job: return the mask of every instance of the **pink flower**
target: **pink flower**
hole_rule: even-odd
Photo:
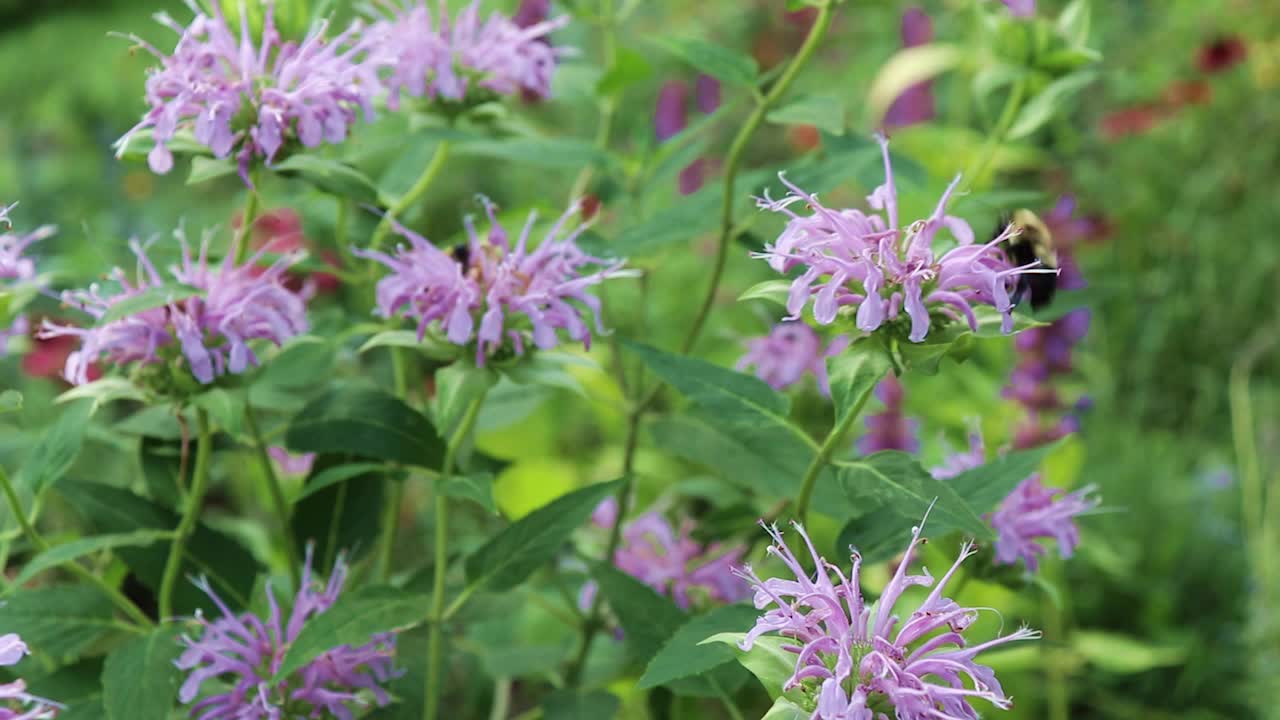
[[[0,684],[0,720],[48,720],[56,717],[62,706],[54,702],[30,695],[26,691],[26,683],[22,678],[6,684]],[[27,646],[17,634],[10,633],[0,636],[0,666],[12,666],[21,661],[29,652]]]
[[[1089,486],[1070,493],[1043,485],[1039,475],[1035,474],[1023,480],[990,517],[990,523],[999,535],[995,544],[996,564],[1015,564],[1020,558],[1031,573],[1037,571],[1039,558],[1049,551],[1037,541],[1043,538],[1051,538],[1057,542],[1059,555],[1063,558],[1071,557],[1080,540],[1079,529],[1075,522],[1075,517],[1097,507],[1099,500],[1091,495],[1095,487]]]
[[[843,351],[849,344],[849,338],[844,335],[837,336],[824,348],[821,339],[813,329],[801,322],[783,322],[775,325],[766,336],[751,339],[747,344],[747,353],[741,357],[736,366],[739,371],[745,371],[754,367],[755,375],[779,391],[800,382],[807,373],[812,373],[824,395],[829,393],[826,369],[826,359]]]

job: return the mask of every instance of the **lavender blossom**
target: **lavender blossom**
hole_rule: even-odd
[[[888,720],[887,704],[898,720],[977,720],[979,714],[970,703],[977,698],[1007,710],[1013,703],[1005,694],[992,669],[975,661],[982,652],[1016,641],[1039,638],[1041,633],[1024,627],[1012,633],[970,646],[962,633],[977,619],[980,608],[966,608],[942,594],[960,564],[976,552],[971,542],[964,545],[956,562],[938,582],[925,570],[922,575],[907,575],[908,562],[901,562],[875,604],[866,603],[860,585],[861,556],[854,550],[850,576],[820,556],[800,524],[794,525],[805,543],[817,571],[811,576],[785,542],[776,527],[764,526],[775,542],[766,551],[782,560],[796,579],[760,579],[748,565],[737,572],[755,587],[755,607],[765,612],[741,642],[742,650],[750,651],[758,637],[775,633],[795,642],[783,648],[797,655],[794,673],[783,686],[783,692],[801,687],[813,701],[811,720]],[[906,589],[917,585],[933,589],[904,621],[895,612]],[[917,526],[905,555],[910,558],[922,540]]]
[[[310,473],[316,457],[316,453],[291,454],[285,447],[271,446],[267,451],[269,456],[281,473],[288,475],[304,476]]]
[[[905,416],[903,406],[904,392],[901,384],[895,376],[889,375],[879,382],[874,392],[884,405],[884,409],[878,413],[868,415],[866,419],[867,433],[858,441],[858,451],[864,455],[887,450],[896,450],[911,453],[917,452],[921,446],[918,437],[918,421]]]
[[[597,332],[605,332],[600,321],[600,301],[585,290],[608,279],[631,274],[622,270],[623,261],[607,261],[584,254],[575,243],[585,224],[560,237],[568,220],[578,209],[576,203],[556,222],[536,249],[528,249],[529,237],[537,216],[532,213],[513,246],[494,214],[495,206],[485,198],[483,203],[490,222],[489,232],[482,238],[469,216],[465,221],[469,242],[451,250],[441,250],[419,235],[395,223],[394,228],[411,242],[409,247],[399,246],[392,256],[379,251],[353,250],[354,254],[381,262],[392,271],[377,284],[377,312],[387,319],[398,314],[415,319],[420,340],[432,323],[437,323],[451,344],[466,345],[476,340],[476,364],[483,365],[488,357],[508,343],[516,355],[523,354],[527,334],[538,348],[549,349],[558,345],[557,330],[566,330],[570,338],[589,348],[591,333],[579,304],[593,315]],[[583,271],[594,264],[594,272]]]
[[[777,390],[783,390],[801,381],[807,372],[813,374],[823,395],[829,394],[825,358],[841,353],[850,343],[848,336],[842,335],[835,337],[824,350],[822,340],[812,328],[802,322],[783,322],[775,325],[766,336],[751,339],[747,344],[747,353],[741,357],[736,366],[739,371],[745,371],[754,367],[755,375]]]
[[[957,476],[969,470],[982,466],[986,461],[986,449],[982,433],[975,427],[969,434],[969,448],[965,451],[953,453],[944,460],[943,464],[932,469],[931,473],[934,478],[941,479],[949,479]]]
[[[52,235],[55,230],[50,226],[45,226],[25,235],[8,232],[0,233],[0,291],[8,291],[18,286],[31,283],[36,278],[36,266],[32,259],[23,255],[29,246]],[[9,327],[0,327],[0,357],[7,352],[9,339],[26,336],[30,328],[28,318],[21,314],[14,317]],[[0,222],[9,227],[8,212],[12,207],[0,206]]]
[[[117,320],[85,328],[56,325],[45,320],[39,337],[75,336],[81,339],[81,348],[68,356],[63,378],[75,385],[89,382],[89,365],[102,358],[115,365],[137,364],[149,365],[182,355],[189,372],[203,385],[226,373],[239,374],[260,362],[248,343],[264,339],[278,346],[308,329],[304,299],[284,286],[286,270],[301,257],[301,253],[285,253],[266,269],[256,265],[266,251],[260,250],[239,266],[233,262],[234,251],[219,265],[210,265],[208,254],[211,233],[204,236],[197,256],[193,257],[183,231],[174,232],[182,247],[181,263],[168,269],[178,283],[200,291],[200,295],[133,313]],[[137,282],[131,282],[123,270],[116,268],[111,276],[122,288],[117,294],[104,294],[97,284],[84,291],[64,291],[63,300],[100,320],[113,306],[166,283],[163,277],[147,255],[143,246],[135,240],[130,243],[139,265]]]
[[[702,113],[710,115],[720,108],[721,100],[721,85],[719,80],[709,74],[699,74],[695,82],[695,98],[697,107]]]
[[[927,80],[909,87],[896,98],[888,110],[884,119],[884,125],[889,128],[904,127],[932,120],[936,114],[932,80]],[[905,49],[931,43],[934,37],[931,19],[925,11],[918,7],[910,7],[903,13],[901,23],[902,44]]]
[[[6,684],[0,684],[0,720],[48,720],[55,717],[63,706],[48,700],[30,695],[26,691],[26,683],[22,678]],[[10,633],[0,636],[0,666],[12,666],[22,660],[29,652],[26,645],[17,634]]]
[[[1046,487],[1042,482],[1039,474],[1035,474],[1020,483],[989,518],[989,522],[998,535],[995,545],[995,563],[1000,564],[1014,564],[1021,558],[1030,573],[1038,569],[1039,558],[1049,552],[1038,540],[1046,537],[1056,540],[1060,557],[1069,559],[1080,540],[1079,529],[1075,522],[1075,517],[1096,507],[1099,501],[1093,496],[1094,486],[1088,486],[1069,493],[1059,489]]]
[[[306,147],[342,142],[361,108],[367,121],[373,118],[373,99],[380,88],[378,68],[370,54],[371,41],[356,23],[334,38],[326,38],[324,22],[313,29],[301,43],[283,40],[275,26],[272,5],[268,2],[260,40],[251,39],[248,16],[243,14],[238,33],[229,25],[219,3],[213,3],[213,16],[206,15],[193,0],[186,1],[196,17],[185,28],[165,13],[156,14],[156,20],[180,36],[171,55],[135,36],[128,36],[162,63],[147,77],[146,98],[151,108],[139,124],[117,142],[122,154],[135,133],[150,127],[155,144],[147,159],[153,172],[166,174],[174,163],[169,145],[179,130],[191,129],[197,142],[208,147],[218,159],[236,155],[242,177],[249,184],[248,171],[253,159],[263,158],[269,166],[294,139]]]
[[[764,258],[780,274],[802,265],[805,271],[793,281],[786,305],[790,319],[797,319],[813,296],[813,318],[821,325],[831,325],[839,314],[853,315],[857,329],[870,333],[895,320],[905,311],[910,342],[922,342],[936,319],[967,321],[972,330],[978,329],[972,303],[991,305],[1003,316],[1003,332],[1012,332],[1010,293],[1021,273],[1037,272],[1036,263],[1020,267],[1011,266],[999,245],[1019,230],[1012,225],[988,244],[975,245],[972,229],[963,220],[945,214],[946,205],[960,180],[958,175],[944,193],[931,216],[900,228],[896,193],[886,139],[879,135],[887,180],[868,197],[869,206],[886,214],[866,214],[856,209],[832,210],[780,176],[792,193],[777,202],[767,197],[758,200],[760,207],[789,215],[791,220],[779,238],[754,257]],[[939,230],[946,228],[959,245],[937,257],[932,247]],[[795,203],[806,203],[814,214],[800,217],[788,208]]]
[[[1011,15],[1015,17],[1021,18],[1034,17],[1036,10],[1036,0],[1001,0],[1008,9]]]
[[[175,663],[179,669],[190,672],[178,693],[182,704],[193,703],[191,717],[206,720],[233,718],[240,720],[278,720],[286,703],[293,711],[290,717],[332,717],[342,720],[354,720],[353,708],[367,706],[369,694],[380,708],[391,701],[383,685],[401,673],[394,668],[395,633],[372,634],[368,643],[355,648],[347,644],[329,650],[275,685],[270,680],[280,668],[285,655],[308,621],[328,611],[339,598],[348,572],[343,558],[339,558],[326,585],[312,584],[311,551],[309,547],[300,588],[286,622],[275,595],[268,588],[269,616],[264,620],[250,613],[234,614],[203,579],[198,584],[223,614],[211,622],[198,613],[196,619],[203,629],[198,639],[185,635],[180,640],[186,648]],[[204,684],[215,679],[219,681],[214,693],[196,701]]]
[[[567,24],[567,17],[521,24],[530,20],[540,8],[521,9],[520,23],[495,11],[485,22],[480,20],[480,1],[476,0],[450,19],[447,8],[442,1],[438,14],[432,12],[425,0],[406,0],[402,5],[388,0],[378,3],[388,10],[387,17],[379,20],[370,31],[392,69],[385,83],[390,92],[388,106],[398,108],[403,93],[412,97],[461,102],[477,88],[500,95],[524,94],[536,98],[550,97],[552,77],[559,61],[569,50],[552,46],[547,38],[551,32]]]

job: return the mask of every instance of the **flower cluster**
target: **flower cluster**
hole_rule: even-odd
[[[25,235],[8,232],[0,232],[0,291],[8,291],[14,286],[32,282],[36,275],[36,266],[32,259],[24,255],[27,248],[32,244],[48,237],[54,233],[52,226],[45,226]],[[0,355],[5,354],[10,338],[25,336],[29,331],[29,322],[25,315],[16,315],[8,328],[0,327]],[[0,206],[0,222],[7,227],[10,223],[7,214],[11,207]]]
[[[613,558],[616,567],[664,595],[669,595],[680,608],[689,609],[696,593],[703,593],[710,600],[721,603],[732,603],[746,598],[750,591],[733,572],[734,566],[741,560],[747,548],[740,546],[726,547],[717,542],[703,546],[692,538],[693,522],[685,518],[677,532],[660,512],[650,511],[629,522],[623,529],[621,543]],[[610,528],[618,521],[616,501],[611,498],[602,502],[593,514],[593,521],[598,527]],[[595,592],[593,583],[583,588],[582,602],[589,601]]]
[[[737,363],[737,370],[742,371],[754,368],[755,375],[775,389],[781,390],[800,382],[807,373],[812,373],[824,395],[829,393],[826,368],[826,359],[843,351],[850,342],[848,336],[842,335],[836,337],[824,348],[821,338],[812,328],[801,322],[782,322],[775,325],[767,335],[751,339],[747,344],[747,352]]]
[[[932,80],[926,80],[908,87],[896,98],[886,113],[883,124],[887,128],[904,127],[930,121],[936,114]],[[934,36],[931,19],[925,11],[918,7],[910,7],[903,13],[901,21],[901,32],[903,47],[909,48],[927,44],[933,41]]]
[[[889,375],[879,382],[874,393],[884,406],[881,412],[868,415],[866,419],[867,433],[859,440],[858,451],[864,455],[887,450],[896,450],[911,453],[917,452],[920,448],[918,436],[918,421],[904,415],[904,389],[895,375]]]
[[[945,214],[946,206],[959,181],[958,175],[941,197],[932,216],[902,228],[899,224],[897,197],[886,138],[880,140],[887,180],[868,197],[869,206],[886,214],[865,214],[857,209],[833,210],[822,206],[817,199],[782,178],[791,193],[781,200],[759,199],[760,207],[789,215],[791,219],[782,234],[755,257],[765,258],[780,273],[802,265],[805,271],[793,281],[786,306],[792,320],[798,318],[813,296],[813,317],[821,325],[831,325],[843,311],[855,315],[855,327],[870,334],[904,312],[909,319],[909,341],[923,342],[935,318],[966,320],[974,330],[978,329],[973,303],[991,305],[1004,316],[1003,331],[1012,331],[1010,292],[1021,273],[1037,272],[1036,263],[1022,267],[1011,266],[999,245],[1018,230],[1011,226],[989,244],[975,245],[973,231],[963,220]],[[959,245],[938,257],[932,248],[938,232],[946,228]],[[814,213],[803,217],[788,209],[797,202],[807,204]]]
[[[81,340],[81,348],[68,356],[63,377],[75,385],[89,382],[89,366],[102,357],[115,366],[136,363],[147,366],[176,356],[170,349],[180,352],[191,375],[204,385],[229,372],[237,375],[259,362],[249,343],[261,339],[280,345],[308,328],[304,299],[285,287],[282,280],[287,268],[301,257],[296,254],[283,255],[265,270],[257,266],[262,250],[241,265],[234,264],[232,252],[220,265],[210,265],[208,253],[211,234],[206,234],[194,258],[182,230],[175,233],[182,247],[181,264],[170,268],[170,274],[179,283],[200,292],[195,296],[142,310],[84,329],[45,322],[40,337],[76,336]],[[95,284],[86,291],[64,291],[63,300],[99,320],[114,306],[165,284],[164,278],[137,241],[130,242],[139,264],[138,280],[132,283],[122,269],[116,267],[112,277],[122,288],[118,294],[106,294]]]
[[[687,127],[689,89],[686,83],[679,81],[668,81],[660,89],[656,104],[654,119],[655,136],[659,142],[664,142],[679,134]],[[719,108],[721,90],[719,81],[710,75],[702,74],[696,79],[694,92],[695,102],[699,110],[705,114],[712,114]],[[678,188],[681,194],[689,195],[701,188],[706,173],[707,159],[698,158],[682,169],[678,178]]]
[[[26,684],[24,680],[19,679],[6,684],[0,684],[0,720],[46,720],[56,717],[58,711],[62,706],[54,702],[33,696],[26,692]],[[0,636],[0,666],[12,666],[22,660],[29,652],[27,646],[17,634],[10,633]]]
[[[474,1],[451,19],[443,2],[437,15],[428,6],[426,0],[408,0],[401,6],[385,0],[382,4],[390,9],[389,16],[376,22],[369,32],[390,65],[390,76],[384,81],[389,91],[388,107],[398,108],[403,93],[412,97],[461,102],[476,88],[500,95],[524,94],[537,98],[549,97],[555,67],[568,50],[552,46],[546,39],[550,33],[568,22],[567,17],[522,24],[495,12],[486,20],[481,21],[479,0]],[[524,17],[530,20],[537,14],[534,7]]]
[[[997,534],[995,546],[995,563],[1010,565],[1022,560],[1030,572],[1037,571],[1040,558],[1048,552],[1038,540],[1048,537],[1056,540],[1059,554],[1063,559],[1071,557],[1080,539],[1079,529],[1075,521],[1076,516],[1095,508],[1099,501],[1093,494],[1096,488],[1091,485],[1069,493],[1045,486],[1037,472],[1023,480],[987,519]],[[980,432],[975,431],[970,434],[970,449],[952,455],[940,466],[932,470],[933,477],[947,480],[986,462],[985,444]]]
[[[222,613],[212,622],[197,614],[202,631],[197,639],[184,635],[181,640],[186,648],[175,663],[181,670],[190,671],[178,694],[182,703],[193,703],[207,681],[218,679],[217,692],[194,702],[190,716],[204,720],[235,718],[243,720],[275,720],[282,717],[281,707],[294,708],[291,717],[333,717],[342,720],[354,719],[353,707],[367,706],[369,694],[380,708],[391,701],[383,686],[400,673],[394,668],[395,636],[391,633],[373,635],[367,644],[357,647],[345,645],[330,649],[279,683],[271,683],[289,648],[308,621],[328,611],[338,599],[346,579],[347,565],[339,558],[327,583],[320,587],[312,586],[310,550],[304,568],[301,587],[286,621],[274,594],[267,590],[270,612],[265,621],[249,612],[236,616],[203,580],[200,586]]]
[[[755,607],[765,611],[740,644],[748,652],[760,636],[775,633],[795,643],[782,648],[796,654],[795,671],[781,690],[805,689],[810,698],[817,697],[810,720],[882,720],[892,715],[900,720],[977,720],[979,715],[970,702],[978,698],[1006,710],[1011,705],[992,669],[975,661],[982,652],[1015,641],[1038,638],[1041,634],[1026,628],[970,646],[963,633],[977,618],[980,609],[964,607],[942,594],[961,563],[977,551],[967,542],[952,567],[937,583],[930,574],[908,575],[908,562],[901,562],[875,604],[866,603],[860,583],[861,556],[854,550],[850,575],[820,556],[800,524],[795,524],[817,569],[811,577],[775,527],[765,526],[774,542],[766,551],[782,560],[795,579],[771,578],[762,581],[748,566],[738,572],[755,587]],[[897,613],[905,590],[916,585],[933,589],[904,621]],[[910,559],[922,539],[917,526],[905,555]]]
[[[623,261],[607,261],[587,255],[574,244],[585,225],[559,237],[577,207],[571,207],[549,230],[545,240],[534,249],[527,247],[537,214],[532,212],[514,245],[495,216],[493,203],[483,200],[490,223],[489,233],[481,237],[469,216],[466,220],[467,244],[445,251],[396,223],[396,230],[410,241],[410,247],[401,246],[392,254],[356,249],[354,254],[379,261],[392,271],[377,284],[378,313],[388,318],[399,314],[416,320],[420,340],[432,323],[438,323],[450,343],[465,345],[476,339],[476,363],[483,365],[487,357],[509,342],[516,355],[524,354],[525,328],[513,315],[526,320],[536,347],[547,350],[558,344],[557,330],[566,330],[570,338],[589,347],[592,334],[580,308],[568,301],[582,304],[593,314],[597,332],[604,332],[600,322],[600,301],[585,290],[610,278],[624,276]],[[584,269],[594,265],[596,270],[584,273]]]
[[[179,35],[179,41],[170,55],[134,35],[130,37],[162,63],[148,77],[145,94],[151,110],[117,144],[122,154],[135,133],[149,127],[155,144],[147,159],[153,172],[166,174],[174,163],[169,145],[180,129],[191,129],[196,140],[222,159],[235,153],[246,184],[250,163],[257,157],[272,163],[288,142],[295,140],[307,147],[343,141],[359,110],[372,120],[373,102],[381,88],[371,40],[357,23],[333,38],[325,37],[326,25],[318,25],[300,42],[284,41],[274,24],[272,5],[268,2],[260,41],[254,42],[246,13],[238,32],[229,25],[219,3],[213,3],[213,16],[205,14],[192,0],[187,1],[196,17],[185,27],[163,12],[156,19]]]

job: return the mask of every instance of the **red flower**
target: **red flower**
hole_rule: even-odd
[[[1243,61],[1247,55],[1247,49],[1244,43],[1238,36],[1232,35],[1220,37],[1200,47],[1197,57],[1197,66],[1202,73],[1216,73],[1224,71]]]
[[[46,338],[33,337],[33,349],[22,358],[21,366],[24,373],[31,377],[39,377],[62,380],[62,371],[70,354],[77,349],[78,341],[74,336],[58,336]],[[93,363],[87,369],[87,378],[91,382],[100,378],[102,374],[97,364]],[[33,327],[39,327],[40,323],[33,323]]]

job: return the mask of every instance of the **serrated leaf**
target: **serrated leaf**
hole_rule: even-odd
[[[488,512],[497,515],[498,511],[493,492],[494,478],[492,474],[482,473],[458,477],[452,477],[440,484],[440,492],[447,496],[471,501],[479,505]]]
[[[203,297],[204,292],[197,288],[176,283],[169,283],[150,288],[111,305],[95,324],[99,327],[148,310],[164,307],[172,303],[178,303],[193,297]]]
[[[509,589],[518,585],[540,566],[553,559],[569,536],[588,519],[598,503],[615,491],[620,481],[595,484],[568,494],[530,513],[501,531],[466,559],[466,575],[470,584],[482,584],[495,591]]]
[[[544,699],[542,705],[543,716],[548,720],[610,720],[616,716],[621,704],[618,698],[612,694],[603,690],[579,691],[567,689],[554,692]]]
[[[272,682],[279,682],[333,647],[344,645],[359,646],[369,643],[375,634],[401,631],[411,628],[425,620],[430,608],[430,597],[386,586],[366,586],[343,595],[326,611],[309,619],[301,632],[289,647]]]
[[[802,686],[783,694],[782,690],[788,679],[794,674],[797,655],[784,649],[785,646],[795,646],[795,640],[776,636],[765,636],[755,639],[751,651],[742,651],[740,643],[747,637],[745,632],[720,633],[704,639],[701,644],[722,644],[730,647],[738,661],[759,680],[772,699],[776,700],[781,697],[797,702],[802,702],[804,698],[804,690]]]
[[[775,279],[757,283],[737,297],[739,302],[756,299],[769,300],[784,308],[793,282],[787,279]]]
[[[435,430],[425,416],[392,395],[373,388],[347,387],[336,389],[307,404],[290,423],[285,435],[286,446],[294,452],[346,453],[360,457],[436,469],[442,462],[444,447]]]
[[[174,664],[184,647],[177,641],[181,629],[170,626],[162,626],[119,647],[108,655],[103,670],[103,702],[108,720],[167,720],[178,693],[181,672]]]
[[[600,592],[625,633],[625,641],[632,656],[641,663],[650,661],[686,620],[686,615],[668,598],[661,595],[644,583],[610,565],[600,564],[592,572]]]
[[[868,121],[871,126],[878,126],[893,102],[910,87],[931,79],[959,65],[967,53],[959,46],[941,43],[932,43],[901,49],[881,67],[870,87],[866,104]]]
[[[297,502],[329,487],[366,474],[386,472],[387,466],[380,463],[361,462],[338,465],[323,469],[308,478],[302,491],[294,501]]]
[[[60,480],[71,468],[82,447],[85,432],[93,406],[89,401],[82,400],[66,407],[51,428],[47,430],[25,460],[17,479],[18,485],[29,490],[37,496],[45,489]]]
[[[841,136],[846,132],[848,122],[846,105],[843,100],[833,95],[815,95],[798,98],[768,113],[766,119],[771,123],[787,125],[805,124],[814,126],[832,135]]]
[[[624,346],[643,361],[656,374],[683,394],[698,407],[730,422],[752,423],[762,419],[781,425],[788,425],[789,400],[756,377],[721,367],[699,359],[667,353],[647,345],[631,341],[623,341]]]
[[[1073,97],[1093,83],[1097,76],[1095,71],[1084,70],[1075,72],[1052,82],[1031,99],[1020,111],[1017,119],[1006,134],[1007,139],[1014,140],[1028,136],[1046,124],[1060,111],[1066,108]]]
[[[295,175],[300,179],[329,194],[361,204],[377,205],[380,199],[375,185],[368,177],[352,166],[341,161],[303,153],[290,156],[282,162],[271,165],[272,171],[286,175]]]
[[[745,53],[697,39],[691,38],[659,37],[654,42],[661,48],[698,70],[730,84],[745,86],[753,86],[759,73],[755,60]]]
[[[113,607],[109,599],[97,589],[86,585],[56,585],[34,589],[20,589],[8,597],[0,607],[0,627],[17,629],[31,650],[59,659],[76,656],[95,643],[105,633],[116,627],[113,618]]]
[[[433,359],[445,361],[451,361],[461,356],[463,348],[448,342],[429,331],[419,340],[415,331],[409,330],[390,330],[377,333],[365,342],[357,351],[362,354],[378,347],[392,347],[409,348],[420,352]]]
[[[29,560],[15,580],[14,584],[23,585],[39,573],[66,563],[73,562],[85,555],[121,547],[134,547],[151,545],[159,541],[172,538],[173,533],[169,531],[153,530],[140,530],[135,532],[89,537],[55,546],[41,552]]]
[[[751,627],[759,616],[759,611],[747,605],[730,605],[715,609],[705,614],[690,619],[678,628],[650,661],[638,683],[640,689],[652,688],[686,677],[703,674],[734,660],[736,656],[732,650],[721,645],[702,645],[702,641],[711,636],[724,632],[732,632]]]
[[[851,415],[859,412],[876,386],[890,369],[890,359],[882,346],[869,341],[861,341],[853,344],[844,351],[826,360],[830,393],[836,408],[836,426],[843,426]]]

